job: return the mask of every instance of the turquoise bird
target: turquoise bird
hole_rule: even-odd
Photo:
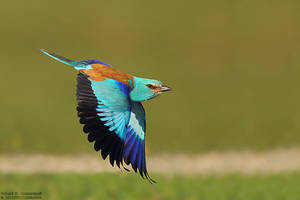
[[[128,165],[131,165],[135,172],[139,171],[140,175],[147,178],[151,183],[155,181],[148,175],[145,156],[145,131],[146,125],[144,108],[141,102],[151,99],[167,91],[172,89],[164,85],[160,81],[133,76],[120,71],[105,63],[94,59],[79,61],[74,61],[47,51],[41,50],[45,54],[61,62],[71,66],[75,69],[79,71],[77,78],[77,110],[80,123],[83,124],[83,131],[88,134],[88,142],[94,142],[94,149],[97,151],[101,150],[101,154],[104,160],[109,156],[110,163],[113,167],[115,162],[120,169],[120,165],[127,170],[123,165],[123,161]]]

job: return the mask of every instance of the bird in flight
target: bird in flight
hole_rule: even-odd
[[[123,165],[123,160],[127,165],[131,165],[134,171],[139,172],[142,177],[148,179],[150,183],[155,182],[148,174],[146,166],[145,151],[145,131],[146,125],[145,116],[145,112],[141,102],[151,99],[167,91],[172,89],[164,85],[160,81],[133,76],[120,71],[105,63],[94,59],[79,61],[74,61],[50,52],[41,49],[41,52],[61,62],[71,66],[79,72],[77,76],[77,110],[80,123],[83,124],[83,131],[88,134],[88,142],[94,142],[94,149],[97,151],[101,150],[101,154],[104,160],[109,156],[109,161],[113,167],[115,163],[120,169],[120,165],[128,171]]]

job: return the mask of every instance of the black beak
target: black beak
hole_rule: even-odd
[[[161,89],[160,87],[161,92],[164,92],[172,90],[170,87],[163,85],[162,85]]]

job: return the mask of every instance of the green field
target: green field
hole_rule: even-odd
[[[179,152],[196,153],[215,150],[235,150],[248,149],[261,150],[282,147],[298,146],[300,142],[300,95],[299,91],[300,75],[300,11],[300,2],[295,0],[277,1],[227,1],[223,0],[199,1],[143,1],[133,0],[129,2],[104,1],[74,2],[60,1],[20,0],[17,4],[13,1],[6,1],[1,4],[0,21],[1,42],[0,49],[1,66],[0,81],[1,89],[0,108],[1,112],[0,119],[1,134],[0,141],[0,153],[67,153],[90,152],[91,148],[82,132],[76,115],[75,88],[76,72],[64,65],[54,61],[39,52],[40,47],[74,59],[96,58],[111,64],[121,70],[132,74],[161,80],[174,90],[158,98],[145,103],[147,115],[147,148],[152,152]]]
[[[0,192],[42,192],[42,199],[52,200],[69,199],[80,199],[85,200],[108,199],[115,200],[119,199],[126,200],[140,199],[151,200],[180,200],[184,199],[193,200],[279,200],[300,200],[300,194],[299,188],[300,182],[300,173],[292,173],[294,174],[259,176],[243,176],[235,175],[213,176],[195,176],[191,177],[173,176],[169,177],[154,175],[158,183],[152,185],[145,181],[134,175],[100,174],[79,175],[77,174],[40,174],[30,175],[10,174],[0,175]]]

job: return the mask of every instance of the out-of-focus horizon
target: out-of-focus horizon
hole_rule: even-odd
[[[299,146],[300,142],[300,96],[299,91],[300,69],[300,39],[299,10],[300,2],[296,1],[224,1],[220,0],[208,1],[147,1],[95,1],[91,2],[79,1],[69,6],[71,2],[54,0],[50,1],[22,0],[17,2],[11,1],[3,2],[0,9],[1,35],[0,55],[1,59],[1,66],[0,80],[2,92],[0,103],[1,114],[0,119],[1,132],[0,153],[82,153],[93,152],[92,147],[88,142],[76,115],[76,99],[75,94],[76,72],[69,67],[53,60],[38,51],[41,47],[66,57],[78,60],[94,58],[108,63],[120,70],[138,76],[157,79],[172,87],[173,91],[145,103],[147,122],[147,146],[149,151],[157,153],[168,152],[200,153],[209,151],[236,150],[246,149],[257,150]]]

